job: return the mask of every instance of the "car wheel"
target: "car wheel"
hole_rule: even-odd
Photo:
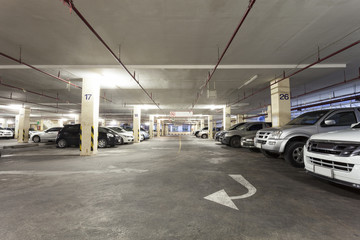
[[[277,158],[281,155],[278,153],[276,153],[261,149],[262,150],[260,150],[265,157],[270,158]]]
[[[120,145],[124,144],[124,141],[122,137],[120,137],[119,142]]]
[[[305,144],[304,142],[293,142],[289,144],[286,149],[284,155],[285,160],[289,162],[292,166],[299,168],[303,168],[304,166],[303,152],[303,148]]]
[[[39,143],[40,141],[40,137],[36,135],[37,136],[34,136],[32,140],[34,141],[32,142]]]
[[[202,137],[200,138],[204,139],[208,138],[208,135],[206,134],[204,134],[200,136]]]
[[[107,140],[103,138],[101,139],[99,139],[98,142],[98,147],[101,148],[105,148],[107,145]]]
[[[57,144],[57,147],[62,148],[68,147],[67,146],[67,141],[64,139],[60,139]]]
[[[230,141],[230,146],[234,148],[240,148],[241,146],[241,138],[239,136],[235,136],[231,138]]]

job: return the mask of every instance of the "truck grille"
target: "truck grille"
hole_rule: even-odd
[[[316,141],[310,141],[308,145],[308,151],[311,152],[330,154],[338,156],[347,157],[353,155],[354,151],[358,150],[356,155],[359,155],[360,145],[360,144],[344,143],[335,143]]]
[[[328,168],[340,170],[348,172],[351,172],[354,166],[354,164],[345,163],[336,161],[333,161],[316,158],[310,157],[310,161],[312,164]]]
[[[260,131],[258,132],[257,133],[257,137],[256,135],[257,141],[257,143],[264,144],[266,144],[268,138],[271,133],[271,132]]]

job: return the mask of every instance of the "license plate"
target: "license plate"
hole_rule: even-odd
[[[334,176],[333,169],[321,167],[322,166],[315,166],[314,164],[314,173],[316,173],[320,175],[322,175],[330,178],[334,178]]]

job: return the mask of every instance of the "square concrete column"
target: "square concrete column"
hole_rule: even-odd
[[[231,108],[229,105],[228,107],[224,107],[223,110],[223,129],[225,130],[229,130],[229,129],[231,125]]]
[[[81,117],[81,122],[80,145],[80,155],[84,156],[96,154],[97,153],[98,141],[99,107],[100,91],[100,84],[99,80],[93,79],[83,79],[82,94]]]
[[[200,124],[200,129],[203,129],[204,127],[204,119],[201,119]]]
[[[24,107],[20,109],[19,114],[19,125],[18,138],[18,142],[21,143],[28,143],[29,137],[30,118],[30,108],[24,108]]]
[[[197,121],[196,120],[195,131],[199,130],[199,122]]]
[[[271,105],[268,105],[267,108],[267,117],[265,118],[265,122],[272,122],[272,114]]]
[[[161,137],[160,136],[161,122],[160,119],[157,119],[157,137]]]
[[[165,124],[164,123],[165,131],[165,136],[168,136],[169,134],[169,125]]]
[[[244,115],[239,114],[237,115],[236,116],[236,122],[237,124],[240,123],[244,122]]]
[[[213,139],[213,116],[208,116],[208,130],[209,134],[208,135],[208,139]]]
[[[134,139],[134,143],[139,143],[140,141],[140,132],[141,114],[141,108],[135,107],[134,106],[133,115],[133,129]]]
[[[291,115],[290,92],[290,80],[288,79],[283,80],[283,81],[276,83],[277,80],[273,80],[271,83],[271,98],[272,126],[275,127],[279,127],[284,125],[290,121],[291,119]]]
[[[165,136],[165,121],[162,121],[161,126],[162,124],[162,128],[161,131],[162,129],[161,134],[163,136]]]
[[[38,130],[43,131],[44,129],[44,121],[42,118],[39,122],[40,129]]]
[[[155,116],[151,115],[149,117],[149,136],[151,140],[154,136],[154,117]]]
[[[16,115],[15,120],[15,139],[18,139],[19,133],[19,121],[20,115]]]

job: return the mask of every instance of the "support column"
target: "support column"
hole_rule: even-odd
[[[195,131],[198,131],[199,129],[199,121],[196,121]]]
[[[236,116],[236,122],[237,124],[240,123],[244,122],[244,117],[243,119],[244,115],[239,114],[237,115]]]
[[[83,79],[82,92],[81,117],[81,122],[80,145],[80,155],[84,156],[96,154],[98,146],[98,127],[99,113],[100,85],[98,80],[94,79]]]
[[[74,120],[75,124],[77,124],[81,123],[80,116],[81,115],[75,115]]]
[[[275,127],[279,127],[284,125],[291,120],[291,115],[290,92],[290,82],[289,78],[277,83],[277,80],[273,80],[270,84],[271,84],[271,104],[272,126]]]
[[[229,105],[228,107],[224,107],[223,112],[223,129],[225,130],[229,130],[231,123],[231,108]]]
[[[154,117],[155,116],[151,115],[149,117],[149,136],[151,140],[154,136]]]
[[[165,136],[165,121],[162,121],[162,125],[161,123],[162,127],[161,135],[164,136]]]
[[[271,111],[271,105],[268,105],[267,108],[267,117],[265,118],[265,122],[272,122],[272,111],[271,113],[272,109]]]
[[[208,139],[213,139],[213,116],[208,116],[208,130],[209,134],[208,135]]]
[[[39,122],[39,124],[40,130],[39,128],[40,131],[44,131],[44,120],[41,119]]]
[[[201,119],[200,124],[200,130],[204,128],[204,119]]]
[[[15,120],[15,139],[18,139],[19,133],[19,121],[20,115],[16,115]]]
[[[135,107],[134,106],[133,113],[133,129],[134,139],[134,143],[139,143],[140,141],[140,134],[141,112],[141,108]]]
[[[18,138],[18,142],[21,143],[28,143],[29,137],[30,118],[30,109],[28,108],[24,108],[24,107],[20,109],[19,114],[19,125]]]
[[[160,127],[161,129],[160,121],[161,120],[157,119],[157,137],[160,137]]]
[[[164,123],[165,131],[165,136],[168,136],[169,134],[169,125],[165,124]]]

